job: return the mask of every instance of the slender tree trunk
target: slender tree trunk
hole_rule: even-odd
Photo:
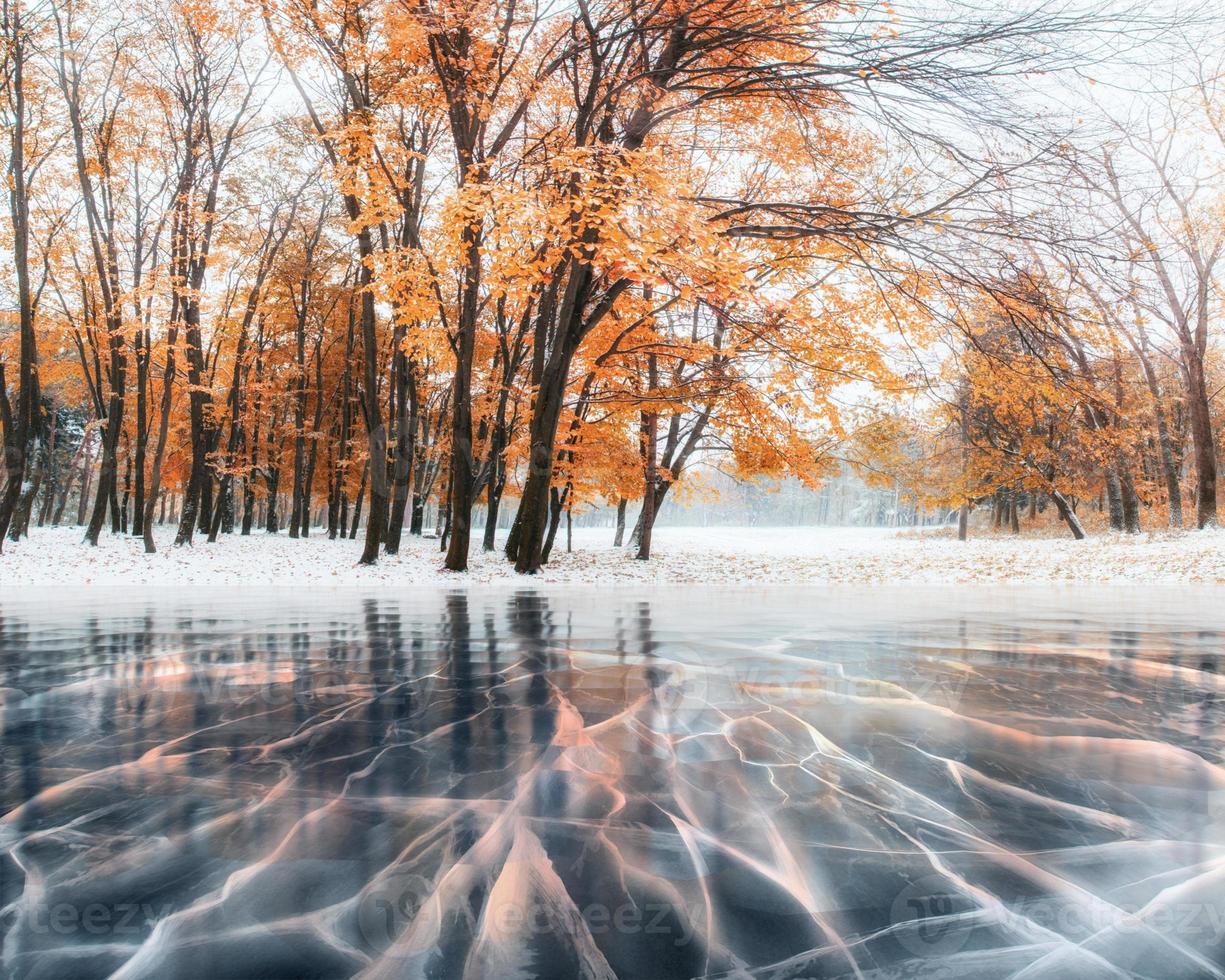
[[[143,537],[145,510],[146,481],[145,477],[148,434],[148,378],[150,353],[149,349],[150,339],[149,332],[138,328],[136,333],[137,341],[135,360],[137,379],[135,468],[135,484],[134,507],[131,534],[136,537]]]
[[[348,499],[344,486],[347,469],[352,408],[351,393],[355,319],[351,297],[348,307],[344,369],[342,373],[340,415],[340,433],[338,442],[335,478],[338,511],[336,528],[329,530],[329,538],[344,537],[347,531]]]
[[[265,529],[268,534],[275,534],[279,532],[279,518],[277,505],[280,473],[279,469],[269,466],[266,471],[265,481],[267,495]]]
[[[177,339],[177,328],[172,324],[167,335],[162,397],[159,414],[157,440],[155,447],[149,483],[149,489],[142,529],[145,551],[150,554],[156,551],[153,533],[153,509],[161,491],[162,469],[166,446],[173,395],[173,384],[175,376],[175,346]],[[165,523],[165,496],[162,494],[162,506],[161,523]]]
[[[1104,480],[1109,518],[1109,526],[1112,531],[1121,532],[1125,527],[1123,500],[1118,473],[1113,467],[1107,467],[1104,473]]]
[[[652,409],[643,411],[641,415],[641,441],[644,464],[644,494],[640,520],[641,528],[636,559],[647,561],[650,557],[653,526],[657,505],[656,496],[659,481],[657,468],[658,432],[658,421],[656,412]],[[651,352],[648,356],[648,396],[652,396],[658,386],[657,355]]]
[[[243,481],[243,511],[240,534],[244,536],[249,536],[253,528],[255,507],[254,474],[249,474]]]
[[[1210,404],[1204,373],[1202,358],[1193,355],[1188,366],[1189,390],[1188,394],[1197,478],[1196,506],[1197,510],[1197,527],[1201,528],[1217,525],[1217,465]]]
[[[76,525],[81,526],[86,525],[86,518],[94,475],[94,465],[93,442],[91,437],[90,446],[87,450],[82,466],[82,485],[77,506],[77,516]]]
[[[10,406],[2,364],[0,368],[0,415],[5,433],[4,458],[7,477],[4,492],[0,496],[0,548],[27,483],[27,472],[38,436],[40,400],[37,342],[34,320],[34,302],[29,272],[29,196],[26,157],[26,113],[25,70],[29,55],[29,38],[22,20],[23,8],[15,6],[5,10],[3,43],[7,62],[4,83],[11,106],[12,125],[8,127],[9,152],[7,182],[12,238],[12,261],[17,290],[19,345],[19,370],[15,383],[16,408]]]
[[[88,448],[90,440],[87,432],[82,438],[74,454],[73,460],[69,465],[66,478],[59,490],[59,495],[51,520],[53,525],[58,526],[62,522],[72,488],[78,477],[83,480],[89,464],[89,457]]]
[[[1055,504],[1060,516],[1065,521],[1075,540],[1082,540],[1086,536],[1078,517],[1067,499],[1059,491],[1051,490],[1049,494]]]
[[[440,544],[439,551],[447,552],[452,530],[452,519],[451,506],[452,498],[449,485],[444,496],[445,504],[438,508],[438,521],[437,534]]]
[[[110,350],[112,384],[105,417],[101,451],[101,464],[98,475],[96,496],[86,532],[86,540],[92,547],[97,545],[116,482],[118,440],[122,430],[124,403],[124,357],[121,346],[121,335],[112,338]]]
[[[614,547],[621,547],[623,543],[626,519],[627,501],[626,497],[621,497],[618,502],[616,514],[616,529],[614,539]]]
[[[206,465],[201,478],[197,530],[207,535],[210,529],[216,502],[215,485],[211,466]],[[207,436],[210,445],[206,451],[206,461],[212,450],[212,439]]]
[[[397,345],[396,363],[393,372],[393,385],[396,391],[396,437],[393,464],[393,493],[390,509],[387,536],[384,548],[386,554],[396,554],[400,547],[412,476],[419,408],[414,365]]]
[[[207,471],[207,457],[205,408],[210,398],[203,387],[204,370],[198,306],[190,301],[184,301],[184,326],[186,337],[187,378],[189,387],[189,406],[191,465],[189,480],[184,496],[175,542],[176,546],[191,545],[199,518]]]
[[[507,543],[506,551],[519,573],[534,574],[542,564],[543,547],[548,524],[550,491],[556,435],[564,398],[565,379],[571,358],[562,351],[554,354],[543,374],[529,428],[530,449],[528,472],[520,502],[518,518]]]
[[[547,564],[559,529],[563,511],[571,489],[568,483],[564,490],[560,490],[556,487],[552,487],[550,491],[549,514],[549,522],[542,550],[541,563]]]
[[[382,422],[378,394],[378,351],[376,311],[371,279],[372,273],[369,263],[373,250],[369,227],[358,232],[359,254],[362,260],[358,276],[361,289],[361,331],[363,351],[363,380],[362,393],[368,437],[369,509],[365,542],[359,564],[374,564],[377,560],[382,534],[386,526],[388,502],[387,469],[387,432]]]
[[[1143,337],[1137,349],[1153,405],[1154,417],[1157,431],[1161,465],[1166,485],[1169,514],[1169,527],[1181,528],[1184,522],[1179,467],[1176,462],[1166,414],[1156,373],[1146,350],[1146,342]]]
[[[356,539],[361,520],[362,509],[368,480],[370,465],[368,460],[365,465],[359,487],[358,493],[355,499],[353,518],[351,528],[349,535],[350,539]]]
[[[1137,534],[1141,532],[1140,504],[1131,473],[1125,462],[1120,458],[1117,467],[1119,478],[1120,506],[1122,510],[1123,524],[1123,530],[1129,534]]]
[[[53,404],[48,414],[48,437],[44,470],[42,503],[39,509],[37,523],[39,527],[47,526],[57,494],[59,480],[56,462],[56,446],[58,430],[58,414]]]
[[[293,420],[294,424],[294,454],[292,474],[293,479],[288,537],[299,538],[305,506],[304,498],[305,436],[306,369],[305,364],[305,320],[307,314],[305,296],[308,286],[305,279],[301,287],[304,295],[296,321],[296,367],[297,375],[294,392]]]
[[[32,463],[27,468],[27,478],[18,499],[9,528],[8,538],[15,542],[28,535],[29,523],[34,501],[39,491],[45,470],[45,452],[39,451],[34,456]]]
[[[125,452],[124,489],[119,512],[120,532],[127,534],[129,527],[128,509],[132,493],[132,458],[130,452]]]
[[[308,537],[310,528],[312,513],[313,496],[312,492],[318,455],[318,435],[322,427],[323,405],[322,339],[315,347],[315,379],[316,401],[312,424],[312,436],[306,462],[301,493],[302,499],[299,517],[301,537]]]

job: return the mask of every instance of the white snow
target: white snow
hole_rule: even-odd
[[[330,541],[318,531],[303,541],[258,532],[248,537],[229,535],[212,545],[200,538],[192,548],[172,548],[173,528],[158,528],[158,554],[145,555],[141,540],[104,533],[96,550],[83,544],[81,528],[33,529],[27,541],[4,541],[0,562],[0,596],[34,589],[217,586],[388,586],[485,584],[532,585],[843,583],[887,585],[905,583],[1063,583],[1071,585],[1225,583],[1225,531],[1095,536],[1079,543],[1069,538],[983,537],[963,543],[945,535],[873,529],[789,527],[656,528],[652,560],[636,561],[632,548],[613,549],[611,529],[575,529],[573,554],[564,552],[564,531],[547,568],[534,578],[517,577],[500,552],[482,554],[477,533],[468,573],[445,572],[437,540],[406,538],[400,556],[380,558],[374,567],[357,566],[362,541]]]

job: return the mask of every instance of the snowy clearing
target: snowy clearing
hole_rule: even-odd
[[[80,528],[33,529],[30,539],[16,544],[6,540],[0,560],[0,593],[47,587],[307,586],[506,584],[668,584],[853,583],[866,584],[992,582],[1104,584],[1117,583],[1225,583],[1225,531],[1096,536],[1080,543],[1070,539],[983,537],[964,544],[944,535],[882,529],[789,527],[656,528],[652,561],[636,562],[631,549],[611,547],[612,529],[575,529],[573,553],[557,552],[544,572],[528,581],[517,576],[499,553],[473,552],[469,573],[445,572],[437,540],[406,538],[401,555],[381,558],[376,567],[357,566],[361,541],[329,541],[323,533],[299,541],[280,535],[229,536],[213,546],[200,539],[192,548],[171,548],[173,528],[160,529],[158,554],[146,557],[139,540],[104,534],[97,550],[82,545]]]

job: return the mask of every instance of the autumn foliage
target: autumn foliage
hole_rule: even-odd
[[[364,537],[366,563],[436,522],[452,569],[465,569],[475,513],[491,551],[500,519],[510,524],[505,553],[525,573],[546,562],[565,514],[641,500],[633,540],[645,558],[656,513],[697,466],[717,466],[741,479],[794,477],[811,487],[844,464],[937,510],[998,498],[1055,507],[1075,531],[1078,502],[1104,492],[1128,528],[1145,507],[1177,511],[1185,434],[1194,432],[1204,470],[1202,419],[1178,400],[1179,372],[1156,353],[1139,289],[1123,294],[1047,250],[950,276],[937,259],[968,195],[1002,189],[998,164],[963,182],[925,178],[889,146],[861,97],[875,85],[936,97],[981,72],[947,61],[948,28],[936,32],[882,4],[861,8],[831,0],[587,0],[561,5],[511,0],[142,1],[128,11],[86,0],[6,7],[6,128],[13,200],[7,232],[21,261],[9,289],[21,314],[0,329],[7,473],[3,530],[79,518],[94,545],[103,527],[152,539],[155,522],[175,521],[177,544],[257,531]],[[964,29],[964,50],[1038,38],[1053,24],[1018,20]],[[1215,362],[1184,323],[1182,374],[1207,391]],[[899,339],[926,364],[924,376],[898,357]]]

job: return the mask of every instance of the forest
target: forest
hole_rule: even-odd
[[[6,547],[38,547],[38,527],[78,525],[85,550],[119,534],[143,539],[144,549],[225,547],[227,539],[258,534],[362,540],[362,564],[396,553],[409,535],[438,534],[448,570],[465,571],[473,549],[500,550],[518,573],[539,571],[567,523],[598,506],[616,514],[616,543],[647,560],[659,510],[712,484],[782,482],[816,490],[850,474],[918,516],[948,517],[966,537],[973,510],[1001,529],[1058,523],[1065,535],[1217,526],[1222,386],[1220,266],[1225,248],[1225,100],[1211,10],[1060,2],[914,4],[859,0],[0,0],[0,118],[7,190],[0,242],[0,416],[4,444],[0,536]]]

